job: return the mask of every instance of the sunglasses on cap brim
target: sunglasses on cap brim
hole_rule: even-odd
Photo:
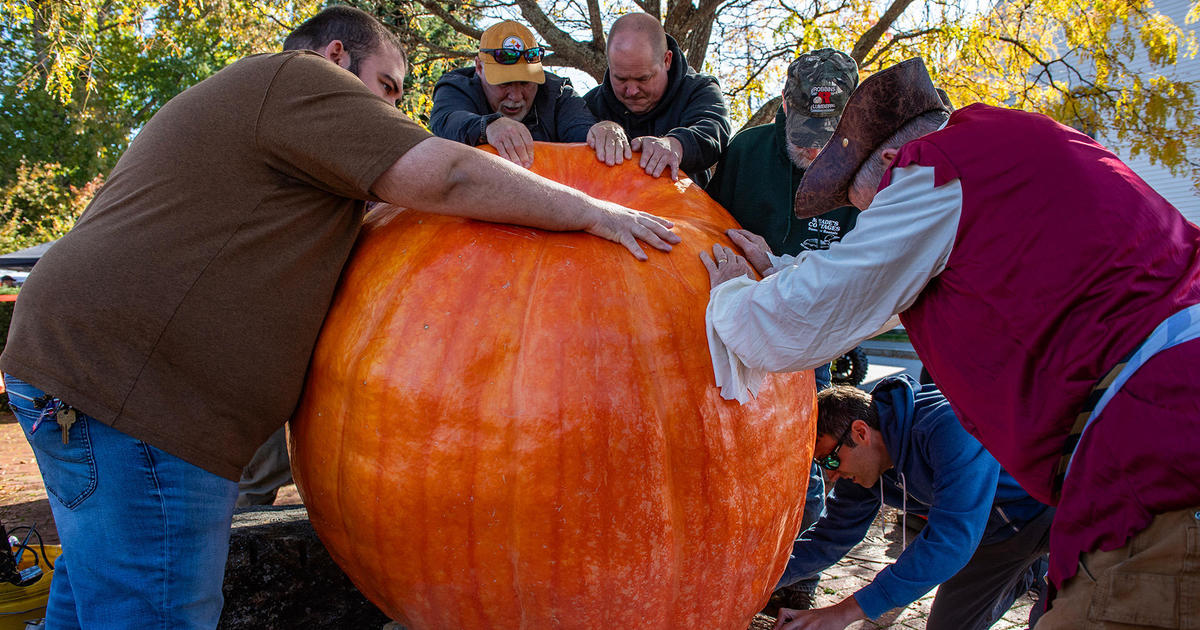
[[[507,48],[480,49],[478,53],[485,54],[490,54],[497,63],[504,65],[512,65],[517,63],[521,58],[525,59],[527,63],[536,63],[541,61],[545,52],[545,48],[540,46],[522,50]]]

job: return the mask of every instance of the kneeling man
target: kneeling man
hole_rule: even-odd
[[[853,387],[835,386],[819,393],[815,460],[835,483],[822,517],[797,540],[780,585],[798,581],[831,566],[863,540],[882,503],[928,519],[926,527],[905,548],[894,564],[881,571],[870,584],[833,606],[807,611],[781,609],[775,629],[842,628],[858,620],[878,617],[890,609],[911,604],[940,583],[927,624],[928,630],[968,630],[989,628],[1045,570],[1053,510],[1030,497],[962,427],[945,399],[933,385],[922,386],[906,376],[885,379],[869,394]]]

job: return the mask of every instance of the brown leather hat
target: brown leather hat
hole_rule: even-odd
[[[851,95],[834,134],[805,173],[795,195],[794,212],[798,218],[809,218],[851,203],[847,193],[860,167],[875,150],[909,121],[925,113],[936,110],[949,111],[935,87],[921,58],[911,58],[866,78]]]

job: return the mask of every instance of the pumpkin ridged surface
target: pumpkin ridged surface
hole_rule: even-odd
[[[648,249],[649,262],[637,262],[622,246],[580,233],[555,233],[384,207],[373,211],[345,271],[315,351],[304,394],[292,424],[293,470],[315,529],[340,566],[369,599],[413,630],[593,628],[688,628],[744,630],[781,574],[800,521],[814,429],[812,372],[770,376],[755,400],[745,405],[723,400],[714,385],[703,325],[709,280],[696,255],[736,225],[723,209],[688,181],[649,178],[633,162],[606,168],[585,146],[537,144],[534,171],[592,194],[669,218],[684,241],[668,254]]]

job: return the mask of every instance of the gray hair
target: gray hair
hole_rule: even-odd
[[[896,149],[911,141],[936,130],[948,119],[949,113],[942,110],[934,110],[920,115],[909,121],[875,150],[860,167],[851,185],[851,189],[874,189],[882,179],[886,165],[882,158],[882,154],[885,149]]]

